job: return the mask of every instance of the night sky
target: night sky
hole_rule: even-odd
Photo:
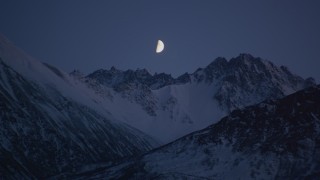
[[[151,73],[158,72],[165,72],[177,76],[185,72],[193,73],[198,67],[204,67],[219,56],[228,58],[235,57],[242,53],[249,53],[272,61],[277,65],[285,65],[293,72],[303,77],[314,76],[319,83],[320,74],[320,0],[268,0],[264,1],[250,0],[221,0],[217,1],[211,0],[144,0],[85,0],[0,0],[0,32],[15,44],[29,54],[39,60],[53,65],[67,72],[78,69],[86,73],[103,68],[108,69],[112,66],[124,70],[128,69],[147,68]],[[165,50],[160,54],[155,53],[156,43],[159,38],[165,43]]]

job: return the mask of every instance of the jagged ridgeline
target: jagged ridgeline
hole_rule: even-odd
[[[280,98],[297,91],[315,84],[315,80],[312,78],[305,79],[289,71],[286,67],[282,66],[278,67],[271,62],[248,54],[240,54],[239,56],[228,60],[221,57],[217,58],[205,68],[198,68],[194,73],[186,73],[176,78],[164,73],[156,74],[150,74],[146,69],[130,70],[120,70],[113,67],[109,70],[101,69],[87,75],[74,71],[71,75],[80,80],[102,97],[116,102],[119,96],[132,104],[123,105],[132,109],[142,109],[142,112],[134,111],[123,111],[119,112],[119,119],[123,119],[123,121],[164,142],[168,142],[193,131],[198,130],[216,122],[222,117],[233,110],[258,103],[264,100]]]

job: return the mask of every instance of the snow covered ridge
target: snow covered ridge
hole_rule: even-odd
[[[152,151],[138,158],[101,171],[92,172],[86,176],[78,177],[76,179],[119,179],[123,178],[128,179],[319,179],[320,173],[320,84],[303,90],[278,100],[270,100],[239,110],[235,110],[229,115],[223,118],[217,123],[197,132],[192,133],[169,144]]]
[[[98,70],[86,76],[82,75],[78,72],[73,72],[72,75],[84,82],[92,89],[103,98],[112,100],[116,104],[120,104],[117,101],[121,98],[121,107],[128,107],[125,111],[117,112],[110,107],[107,108],[120,120],[160,140],[165,143],[169,142],[193,131],[198,130],[218,121],[219,119],[233,110],[241,108],[258,103],[267,99],[271,99],[280,98],[309,86],[315,85],[315,81],[312,78],[304,79],[299,76],[292,73],[286,68],[282,66],[278,67],[271,62],[248,54],[240,54],[240,56],[227,60],[221,56],[204,68],[200,68],[191,74],[186,73],[177,78],[174,78],[167,74],[162,73],[151,75],[146,69],[130,70],[123,71],[113,67],[109,70]]]

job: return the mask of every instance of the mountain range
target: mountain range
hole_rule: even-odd
[[[168,74],[163,73],[151,75],[146,69],[130,70],[122,71],[113,67],[109,70],[100,69],[86,76],[77,71],[72,72],[71,75],[79,79],[105,99],[109,100],[124,107],[130,107],[115,114],[116,110],[112,110],[113,114],[120,120],[146,133],[164,143],[167,143],[184,135],[193,131],[204,128],[216,122],[221,118],[235,109],[242,108],[249,105],[255,104],[267,99],[274,99],[279,98],[315,84],[315,80],[311,78],[304,79],[292,73],[284,66],[278,67],[271,62],[248,54],[240,54],[239,56],[228,61],[224,58],[217,58],[205,68],[200,68],[190,74],[186,73],[176,78]],[[124,99],[128,100],[125,102],[121,101]]]
[[[66,73],[53,66],[34,59],[15,46],[4,37],[0,35],[0,177],[7,179],[28,179],[65,178],[89,172],[98,173],[91,176],[83,176],[93,178],[97,176],[118,177],[160,177],[157,179],[196,177],[197,173],[187,167],[180,169],[172,166],[181,166],[183,162],[190,163],[200,163],[204,177],[221,178],[228,177],[226,171],[218,172],[219,168],[209,172],[210,168],[223,166],[212,154],[218,154],[225,150],[230,153],[225,155],[233,160],[221,159],[227,163],[248,163],[249,160],[243,161],[246,152],[236,145],[243,143],[244,148],[258,148],[248,157],[257,159],[253,164],[269,158],[256,144],[264,144],[260,130],[276,139],[275,131],[281,134],[273,125],[259,128],[256,123],[271,124],[278,118],[288,119],[286,111],[294,111],[293,116],[317,125],[318,114],[314,109],[308,110],[305,119],[297,115],[293,109],[283,109],[284,117],[272,110],[285,106],[279,98],[289,99],[299,95],[289,95],[311,86],[310,90],[300,91],[302,109],[312,98],[303,96],[309,91],[316,92],[311,95],[316,97],[319,88],[315,86],[314,78],[305,79],[292,73],[284,66],[278,67],[271,62],[248,54],[242,54],[229,60],[221,57],[217,58],[206,67],[198,69],[192,73],[186,73],[176,78],[164,73],[151,74],[145,69],[123,71],[115,68],[98,70],[86,75],[78,71]],[[314,175],[318,166],[311,158],[319,159],[317,153],[312,154],[310,150],[318,150],[317,137],[318,129],[311,129],[316,132],[310,137],[301,132],[301,136],[309,138],[315,146],[307,144],[305,153],[309,163],[304,163],[305,167],[311,168],[309,173],[300,173],[305,177]],[[292,125],[284,121],[280,126],[306,129],[297,121]],[[291,172],[273,173],[269,176],[262,172],[261,177],[281,177]],[[146,153],[139,160],[129,161],[119,165],[123,160]],[[265,166],[272,166],[267,170],[282,169],[268,161]],[[234,121],[227,120],[243,111],[246,116],[236,117]],[[272,146],[280,146],[278,141],[267,141]],[[256,108],[262,117],[251,116]],[[259,172],[259,168],[254,170],[253,166],[247,166],[251,172]],[[266,105],[264,111],[259,109],[263,100]],[[286,163],[291,154],[285,154],[283,163]],[[243,174],[243,177],[260,177],[254,173],[253,175]],[[274,161],[278,156],[277,152],[269,157]],[[156,163],[170,163],[167,168]],[[108,168],[105,172],[96,172],[100,168]],[[274,114],[269,119],[265,119],[266,114]],[[190,155],[199,155],[199,158],[192,159]],[[297,102],[288,100],[287,106]],[[317,99],[312,99],[316,107]],[[259,139],[251,140],[251,135]],[[201,162],[202,157],[208,162]],[[288,164],[295,170],[295,165]],[[284,137],[283,142],[290,141]],[[247,127],[243,123],[253,125]],[[184,175],[184,171],[191,172]]]

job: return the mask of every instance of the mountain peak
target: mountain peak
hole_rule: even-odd
[[[147,75],[150,76],[148,75],[152,76],[151,75],[148,70],[144,68],[143,69],[139,69],[139,67],[135,72],[136,74],[143,75]]]
[[[250,54],[246,53],[243,53],[238,56],[234,58],[232,58],[228,61],[223,57],[219,57],[217,58],[206,67],[205,70],[207,73],[208,74],[214,74],[215,76],[219,76],[219,73],[223,73],[229,70],[232,72],[237,69],[241,68],[245,68],[249,71],[253,70],[255,69],[250,67],[253,66],[260,66],[265,63],[269,63],[273,64],[271,62],[265,61],[258,57],[255,57]]]
[[[117,69],[113,66],[109,69],[112,71],[116,70]]]
[[[109,71],[109,72],[114,73],[118,73],[122,71],[118,69],[114,66],[112,66]]]
[[[246,53],[242,53],[238,56],[230,59],[229,63],[232,64],[239,66],[239,65],[246,66],[250,66],[254,64],[268,63],[272,63],[271,62],[264,60],[263,60],[259,57],[255,57],[250,54]]]
[[[199,69],[192,74],[194,80],[199,83],[204,81],[209,84],[215,84],[216,87],[219,87],[214,97],[222,105],[227,107],[225,108],[230,110],[243,107],[243,105],[247,105],[264,100],[265,99],[279,98],[292,93],[303,88],[315,85],[314,79],[310,78],[307,80],[290,72],[289,69],[283,66],[279,67],[275,65],[270,61],[264,60],[259,57],[255,57],[250,54],[243,53],[238,56],[233,58],[228,61],[224,58],[220,57],[216,59],[205,68],[203,69]]]
[[[256,58],[251,55],[252,54],[247,53],[239,53],[241,54],[237,57],[243,60],[247,60],[254,59]]]
[[[227,65],[228,61],[223,57],[219,57],[217,58],[206,67],[207,68],[213,68],[217,66],[223,66]]]

